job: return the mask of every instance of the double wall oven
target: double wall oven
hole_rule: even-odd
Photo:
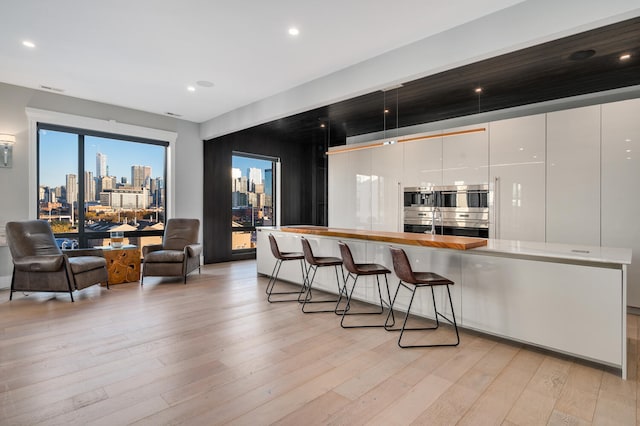
[[[407,187],[404,190],[404,231],[409,232],[480,237],[487,238],[489,234],[489,185],[460,185],[458,186]]]

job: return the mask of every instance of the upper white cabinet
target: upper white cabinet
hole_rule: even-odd
[[[443,185],[457,185],[484,184],[488,183],[488,147],[489,131],[483,131],[443,137],[442,145],[443,147]],[[485,123],[466,127],[444,130],[443,133],[463,131],[481,128],[488,129],[488,125]]]
[[[404,151],[404,167],[402,179],[402,187],[435,186],[442,185],[442,137],[436,137],[434,138],[426,139],[403,143]],[[442,132],[437,132],[436,135]]]
[[[545,153],[546,119],[544,114],[492,122],[489,125],[489,135],[490,145],[489,154],[490,174],[494,191],[490,230],[493,238],[530,241],[545,241]]]
[[[403,170],[403,146],[399,144],[392,144],[368,150],[371,154],[371,229],[376,230],[397,232],[403,230],[402,193],[401,182]]]
[[[330,155],[328,161],[329,168],[328,173],[328,226],[355,229],[371,229],[371,181],[372,149],[361,150]]]
[[[602,182],[601,187],[602,195],[602,245],[609,247],[623,247],[632,249],[634,259],[628,269],[628,305],[640,308],[640,264],[638,256],[640,252],[640,223],[638,216],[640,209],[640,196],[638,196],[638,186],[640,182],[640,99],[623,101],[602,105]]]
[[[547,114],[547,185],[546,242],[568,243],[600,246],[600,105],[555,112]]]

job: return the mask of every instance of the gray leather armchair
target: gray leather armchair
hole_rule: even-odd
[[[107,265],[100,249],[83,249],[62,251],[56,244],[52,230],[46,221],[36,220],[10,222],[6,223],[6,235],[14,266],[11,284],[10,301],[15,291],[36,292],[69,292],[73,303],[73,290],[80,290],[95,284],[106,283],[108,289],[108,280]]]
[[[200,272],[200,256],[203,248],[198,242],[198,236],[200,223],[198,219],[173,218],[166,221],[162,244],[144,246],[142,250],[143,258],[141,286],[145,276],[182,276],[186,285],[187,275],[196,269]]]

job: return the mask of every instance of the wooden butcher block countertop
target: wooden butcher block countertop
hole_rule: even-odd
[[[428,247],[443,248],[463,250],[486,246],[488,241],[483,238],[462,237],[458,236],[437,235],[414,233],[361,230],[302,225],[298,226],[280,227],[280,231],[287,232],[343,238],[357,239],[381,242]]]

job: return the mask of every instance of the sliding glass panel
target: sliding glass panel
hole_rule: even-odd
[[[38,202],[38,218],[49,221],[54,233],[77,233],[78,207],[78,178],[79,174],[78,163],[78,134],[40,129],[39,134],[39,151],[38,174],[39,179]],[[71,236],[57,238],[56,240],[60,248],[78,248],[78,239]]]
[[[274,183],[275,160],[254,157],[250,155],[235,154],[232,158],[232,224],[232,251],[239,251],[255,249],[256,237],[255,226],[270,226],[275,224],[274,195]]]
[[[86,232],[122,231],[126,232],[164,229],[165,195],[165,146],[91,136],[86,136],[84,150],[85,180],[84,178],[85,219],[84,224]],[[145,237],[144,244],[161,243],[161,237]],[[139,244],[139,238],[133,239],[126,237],[123,244]],[[104,245],[108,245],[110,240],[105,238]]]

